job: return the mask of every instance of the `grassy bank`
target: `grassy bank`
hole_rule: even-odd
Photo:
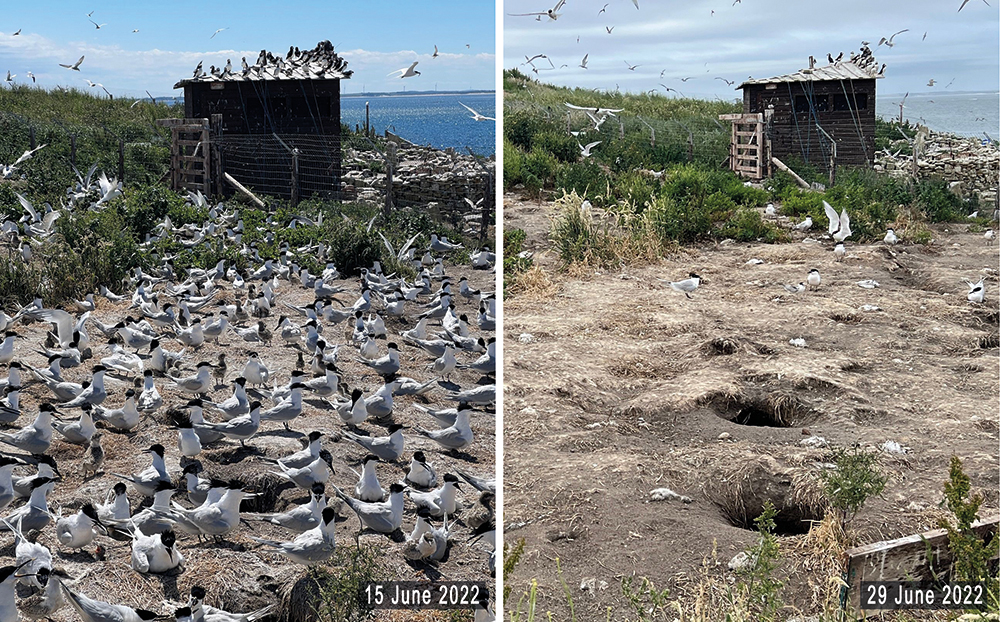
[[[539,83],[515,70],[505,71],[504,181],[506,189],[516,189],[528,196],[557,198],[562,208],[551,232],[551,240],[564,264],[583,263],[607,267],[655,258],[677,245],[727,239],[743,242],[779,243],[790,240],[786,231],[762,217],[760,207],[775,202],[778,213],[800,220],[811,215],[818,230],[826,221],[822,201],[850,212],[854,242],[869,242],[883,237],[888,226],[903,232],[903,239],[919,243],[931,240],[924,223],[965,220],[978,206],[949,192],[945,181],[899,179],[864,170],[840,169],[835,185],[820,192],[801,190],[787,173],[778,173],[760,188],[750,187],[725,167],[731,130],[717,115],[740,111],[737,103],[668,97],[653,93],[629,94],[564,88]],[[915,133],[911,126],[878,121],[876,141],[885,148],[905,149]],[[583,112],[569,109],[566,105],[623,110],[598,125]],[[792,160],[788,164],[809,182],[828,182],[826,174],[806,164]],[[581,146],[599,141],[588,158],[581,155]],[[597,210],[579,209],[585,199]],[[525,267],[515,263],[510,269],[523,272]]]
[[[181,108],[143,101],[133,107],[133,100],[111,100],[73,89],[63,93],[22,86],[0,92],[0,163],[12,163],[29,147],[32,129],[37,145],[46,145],[6,180],[0,181],[0,217],[16,222],[26,213],[15,195],[22,194],[42,211],[46,202],[63,213],[54,223],[54,234],[44,243],[33,242],[35,260],[26,264],[9,244],[0,251],[0,301],[7,310],[41,296],[47,305],[57,305],[96,290],[100,284],[118,291],[129,272],[138,266],[150,271],[168,258],[181,279],[186,268],[214,266],[221,259],[241,270],[250,266],[240,247],[224,243],[223,236],[212,237],[192,248],[185,248],[172,238],[144,243],[167,216],[175,227],[191,223],[202,227],[209,219],[209,209],[194,207],[185,196],[168,190],[162,176],[169,168],[169,132],[154,125],[157,118],[184,116]],[[293,249],[322,241],[329,248],[328,257],[344,274],[353,274],[379,260],[388,271],[404,269],[389,254],[377,232],[383,233],[397,249],[414,234],[422,234],[415,243],[419,249],[433,232],[462,242],[470,249],[478,243],[431,219],[423,209],[397,208],[386,214],[376,205],[308,199],[293,208],[287,201],[265,197],[270,210],[263,212],[238,195],[224,200],[224,211],[238,211],[246,226],[241,243],[254,246],[262,259],[277,259],[284,244]],[[76,168],[84,173],[93,165],[110,177],[117,176],[120,141],[126,141],[124,194],[95,211],[87,208],[98,198],[96,191],[67,210],[67,189],[78,183],[71,162],[75,140]],[[287,226],[294,215],[303,215],[317,222],[322,213],[323,225]],[[314,273],[323,269],[307,254],[295,260]],[[210,205],[224,199],[213,196]]]

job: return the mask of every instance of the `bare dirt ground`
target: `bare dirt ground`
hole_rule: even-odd
[[[94,547],[77,553],[59,547],[52,522],[38,537],[54,553],[56,564],[78,579],[72,586],[89,597],[173,615],[163,600],[186,603],[191,586],[200,584],[208,590],[208,604],[239,613],[276,602],[278,618],[298,620],[311,619],[300,593],[305,568],[250,540],[250,536],[281,540],[291,539],[295,534],[267,523],[254,521],[243,525],[223,542],[199,544],[196,539],[179,534],[178,547],[185,559],[182,572],[143,576],[130,568],[130,544],[99,535],[95,542],[106,549],[104,561],[96,559]],[[242,511],[280,512],[310,500],[304,491],[271,474],[278,467],[262,458],[279,458],[302,448],[304,436],[314,429],[325,433],[323,447],[335,472],[330,481],[352,495],[365,450],[339,435],[345,428],[338,415],[309,392],[305,392],[303,414],[291,422],[291,432],[275,422],[263,422],[259,432],[242,449],[237,441],[225,439],[206,447],[197,458],[205,468],[202,477],[236,478],[263,497],[244,501]],[[166,447],[166,466],[182,489],[173,498],[188,508],[175,429],[168,426],[167,408],[184,406],[191,396],[170,388],[168,379],[155,381],[165,404],[131,434],[105,429],[103,444],[107,455],[102,474],[83,480],[79,467],[84,448],[64,442],[56,432],[49,454],[57,460],[63,478],[48,499],[51,510],[71,514],[88,501],[101,502],[117,480],[110,473],[133,474],[148,467],[151,459],[142,451],[157,442]],[[440,477],[457,468],[485,477],[495,476],[495,419],[493,413],[479,413],[471,419],[475,443],[461,453],[447,452],[413,428],[437,429],[436,421],[412,407],[415,402],[438,408],[453,407],[444,392],[494,382],[478,373],[459,370],[424,397],[397,397],[392,418],[405,426],[403,458],[396,464],[380,462],[376,469],[383,489],[404,478],[412,452],[422,449]],[[374,544],[381,552],[378,561],[391,580],[443,579],[485,581],[491,585],[485,545],[468,543],[470,532],[461,513],[455,516],[451,552],[442,564],[407,561],[402,554],[404,538],[399,532],[390,537],[367,530],[360,535],[361,544]],[[197,361],[217,362],[219,352],[226,352],[229,367],[226,385],[217,385],[206,399],[221,401],[232,395],[232,380],[239,375],[252,350],[271,368],[272,383],[285,386],[296,363],[298,349],[283,345],[275,326],[283,308],[279,302],[265,324],[275,335],[270,345],[248,343],[229,331],[218,345],[209,343],[185,355],[183,376],[191,374]],[[435,357],[401,340],[399,332],[413,327],[420,309],[410,306],[405,319],[386,318],[389,340],[399,344],[402,366],[400,374],[425,381],[435,377],[428,367]],[[453,277],[456,313],[469,315],[472,335],[493,336],[475,327],[479,301],[458,296],[457,279],[466,274],[473,288],[494,291],[494,274],[446,263],[447,274]],[[343,345],[337,363],[349,388],[361,388],[367,396],[383,384],[381,377],[357,361],[357,348]],[[18,325],[17,361],[44,368],[45,357],[37,353],[50,324]],[[31,422],[40,403],[54,400],[47,388],[27,374],[21,395],[22,417],[6,433]],[[91,376],[91,367],[108,354],[101,331],[89,326],[94,359],[77,368],[64,370],[64,378],[78,382]],[[355,547],[360,524],[354,512],[342,505],[336,527],[337,548]],[[112,303],[98,295],[93,317],[110,326],[138,310],[129,310],[129,302]],[[133,379],[109,373],[105,407],[119,408]],[[312,304],[314,294],[297,283],[283,282],[276,299],[298,305]],[[330,344],[349,344],[353,320],[326,327],[321,336]],[[337,297],[350,306],[358,296],[359,282],[356,278],[334,282],[350,291]],[[416,519],[414,505],[406,500],[402,530],[408,534]],[[128,487],[133,514],[151,502]],[[467,508],[476,504],[479,493],[465,484],[461,498]],[[359,426],[370,435],[385,435],[385,428],[370,421]],[[54,616],[56,622],[78,618],[68,605]],[[219,300],[233,301],[231,284],[222,282]],[[409,619],[405,612],[381,613],[380,619]],[[472,362],[479,354],[456,352],[459,363]],[[163,339],[164,348],[176,353],[182,346],[172,339]],[[7,536],[2,554],[13,556],[12,540]],[[220,415],[205,407],[206,420],[221,421]],[[307,319],[291,310],[288,315],[301,326]],[[440,331],[440,320],[430,320],[428,333]],[[380,356],[386,353],[386,340],[379,340]],[[332,575],[348,571],[329,564]],[[329,484],[328,497],[340,507]],[[31,474],[35,470],[25,467],[16,473]],[[414,619],[431,619],[423,612]]]
[[[975,488],[987,496],[980,517],[998,513],[998,380],[997,249],[961,225],[934,226],[934,243],[926,247],[849,244],[846,260],[836,263],[829,242],[770,245],[725,243],[691,247],[654,265],[574,276],[561,271],[547,241],[553,205],[506,196],[504,226],[527,230],[526,247],[555,283],[555,294],[507,298],[504,311],[505,391],[505,543],[526,539],[525,556],[514,572],[514,601],[533,577],[539,580],[539,609],[569,620],[569,612],[555,566],[558,557],[579,620],[636,618],[622,596],[621,578],[644,576],[685,604],[693,603],[701,575],[725,578],[728,560],[755,541],[752,521],[768,498],[778,507],[785,601],[793,611],[813,613],[830,589],[829,564],[817,567],[815,543],[802,534],[823,514],[815,475],[830,450],[801,445],[808,436],[821,436],[832,446],[900,444],[906,453],[883,453],[882,467],[891,476],[883,496],[871,500],[852,523],[861,544],[936,528],[950,456],[960,456]],[[702,276],[702,286],[688,299],[656,279],[683,280],[691,270]],[[824,280],[819,290],[789,295],[780,284],[802,282],[815,266]],[[969,304],[963,279],[975,281],[986,275],[987,304]],[[692,500],[650,501],[650,491],[665,486]],[[855,282],[874,278],[881,287],[863,290]],[[802,338],[805,348],[788,343]]]

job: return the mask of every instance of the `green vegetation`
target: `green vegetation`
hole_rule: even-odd
[[[971,480],[963,471],[961,460],[956,456],[951,456],[949,477],[944,486],[945,501],[948,509],[954,517],[954,522],[949,519],[940,519],[939,526],[947,531],[950,550],[954,559],[950,580],[963,581],[985,582],[988,594],[987,603],[997,604],[1000,600],[1000,577],[996,573],[990,574],[989,561],[997,547],[998,537],[995,533],[987,542],[973,530],[972,525],[978,518],[978,512],[984,501],[983,494],[971,492]]]
[[[869,498],[880,495],[884,491],[888,478],[878,469],[879,457],[878,453],[866,451],[859,446],[855,446],[850,449],[839,448],[834,451],[832,461],[837,468],[821,472],[820,477],[824,486],[824,492],[830,504],[839,514],[841,526],[845,528],[847,524],[857,514]]]
[[[332,563],[336,568],[328,569],[324,566],[312,566],[308,574],[318,588],[318,598],[314,606],[320,622],[357,621],[371,619],[374,615],[363,590],[369,583],[389,580],[394,577],[379,563],[383,554],[379,547],[370,545],[362,546],[337,547]]]
[[[727,158],[729,128],[717,120],[718,115],[737,111],[739,106],[731,102],[708,102],[690,99],[674,99],[655,94],[634,95],[557,87],[540,84],[514,69],[505,71],[504,180],[506,188],[522,184],[527,193],[537,193],[546,188],[573,191],[601,207],[624,201],[641,207],[655,194],[655,179],[635,172],[643,168],[659,171],[677,164],[688,162],[714,168]],[[565,106],[567,102],[583,107],[624,108],[629,112],[607,119],[597,131],[583,111],[572,111]],[[580,160],[579,143],[588,143],[602,141],[590,158]],[[576,137],[569,134],[568,129],[585,132]]]
[[[504,254],[503,265],[504,291],[506,295],[508,287],[514,283],[519,276],[531,268],[533,264],[532,259],[519,256],[523,251],[523,243],[526,237],[526,232],[520,228],[504,229]]]
[[[0,162],[10,164],[29,148],[30,133],[33,128],[36,144],[47,146],[20,166],[17,177],[24,176],[24,181],[16,181],[17,190],[39,203],[47,201],[55,205],[65,199],[66,189],[77,181],[71,167],[72,141],[75,137],[75,163],[83,174],[94,163],[110,177],[117,177],[120,140],[125,144],[124,170],[126,183],[130,186],[154,184],[161,181],[168,171],[170,130],[154,125],[157,118],[183,117],[183,108],[144,100],[133,107],[133,99],[108,99],[74,88],[63,92],[22,85],[0,91],[0,150]]]
[[[623,576],[621,580],[621,588],[623,595],[635,613],[639,622],[653,622],[659,620],[668,620],[669,589],[658,590],[650,579],[643,577],[638,578],[638,587],[633,587],[633,577]]]
[[[881,240],[887,228],[902,221],[908,224],[903,240],[928,244],[933,236],[921,223],[963,220],[977,207],[953,194],[942,180],[897,178],[867,170],[839,169],[835,185],[822,192],[806,191],[797,186],[790,175],[779,172],[761,189],[745,186],[742,179],[722,167],[728,156],[730,126],[718,120],[718,115],[740,111],[740,103],[667,97],[654,93],[631,94],[566,88],[543,84],[514,69],[505,71],[504,186],[518,188],[530,196],[575,197],[577,209],[584,199],[603,214],[599,217],[571,209],[562,210],[551,237],[564,264],[588,263],[605,267],[651,258],[672,245],[726,239],[742,242],[779,243],[791,239],[785,230],[762,218],[758,209],[769,201],[779,204],[783,214],[798,220],[810,215],[816,223],[826,223],[823,200],[839,211],[846,208],[851,216],[852,243]],[[917,129],[913,126],[879,119],[876,130],[877,148],[907,151]],[[786,163],[808,182],[829,183],[827,172],[790,157]],[[584,111],[568,109],[566,103],[584,107],[624,110],[615,116],[607,116],[598,128]],[[600,141],[589,158],[581,157],[581,145]]]
[[[195,207],[183,196],[163,186],[169,163],[169,131],[155,125],[155,119],[183,116],[183,109],[144,101],[132,107],[133,100],[108,100],[77,90],[47,92],[38,88],[18,86],[0,92],[0,163],[12,163],[29,147],[30,131],[34,128],[36,144],[45,146],[0,185],[0,217],[17,222],[25,213],[15,193],[22,194],[41,210],[46,202],[63,213],[54,223],[54,234],[44,243],[33,242],[34,261],[26,266],[14,249],[0,250],[0,302],[9,309],[41,296],[47,305],[56,305],[94,291],[101,284],[118,292],[124,279],[136,266],[149,270],[171,257],[176,275],[191,267],[208,268],[225,259],[228,267],[246,271],[250,264],[239,248],[216,237],[188,249],[172,238],[145,243],[167,216],[175,227],[187,224],[203,225],[209,217],[208,210]],[[397,250],[416,232],[424,235],[415,242],[421,246],[432,232],[474,248],[479,245],[418,209],[396,208],[387,217],[378,206],[307,198],[293,208],[287,201],[267,198],[270,215],[236,195],[225,200],[225,211],[238,210],[245,225],[242,244],[255,245],[262,259],[277,259],[284,243],[293,249],[321,241],[328,247],[327,259],[349,276],[379,260],[386,271],[411,275],[412,271],[389,254],[377,232],[381,231]],[[112,178],[118,174],[119,139],[125,141],[125,183],[122,197],[106,203],[98,212],[87,209],[97,198],[96,190],[71,210],[65,209],[68,189],[78,182],[71,163],[71,137],[75,137],[77,169],[85,174],[92,164]],[[304,215],[316,221],[322,213],[323,225],[286,226],[294,215]],[[302,254],[295,261],[315,274],[322,270],[310,254]]]
[[[746,549],[747,563],[737,570],[738,580],[730,594],[731,612],[726,617],[727,622],[754,620],[768,621],[777,619],[777,614],[782,606],[780,591],[783,585],[774,575],[780,556],[778,537],[774,534],[776,510],[770,501],[766,501],[762,514],[754,520],[759,534],[756,543]]]
[[[513,571],[523,556],[525,547],[525,541],[522,537],[512,546],[506,542],[504,544],[503,571],[504,581],[504,589],[503,598],[504,602],[508,602],[512,587]]]

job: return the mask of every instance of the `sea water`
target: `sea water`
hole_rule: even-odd
[[[943,89],[941,91],[917,94],[911,93],[903,100],[904,94],[878,94],[876,109],[878,116],[887,119],[899,119],[899,102],[903,101],[903,117],[913,123],[920,123],[935,131],[980,138],[985,140],[987,135],[995,142],[1000,136],[1000,92],[949,92]]]
[[[382,134],[387,130],[411,142],[441,149],[451,147],[463,153],[468,146],[478,155],[492,155],[495,151],[495,121],[474,121],[472,116],[461,104],[468,106],[487,117],[495,117],[495,97],[493,93],[459,94],[436,94],[346,95],[341,97],[341,121],[352,128],[365,125],[365,103],[369,104],[370,123],[375,133]]]

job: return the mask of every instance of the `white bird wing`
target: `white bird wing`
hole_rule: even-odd
[[[57,219],[61,216],[61,212],[58,210],[53,210],[45,215],[45,216],[42,220],[42,225],[45,230],[51,230],[52,225],[56,219]]]
[[[48,145],[44,144],[34,149],[25,151],[15,162],[13,166],[16,166],[31,158],[34,154],[34,153]]]
[[[389,252],[392,257],[398,257],[393,248],[388,240],[380,230],[378,234],[382,240],[386,248]]]
[[[37,318],[55,324],[60,342],[68,344],[72,338],[74,327],[74,320],[73,316],[64,310],[56,309],[43,309],[32,314]]]
[[[76,323],[75,327],[75,331],[83,331],[85,325],[90,316],[91,311],[87,311],[82,315]]]
[[[832,234],[839,230],[841,226],[840,219],[832,206],[824,200],[823,202],[825,213],[829,220],[828,232]]]
[[[602,142],[603,141],[596,141],[590,143],[586,145],[585,149],[588,151]]]
[[[475,115],[479,115],[478,114],[475,110],[460,102],[458,102],[458,103],[470,112]]]
[[[548,15],[548,12],[535,12],[533,13],[513,14],[509,14],[507,15],[514,16],[531,16],[544,15]]]
[[[404,255],[410,248],[419,236],[420,232],[412,236],[400,250],[400,256]]]
[[[845,239],[851,235],[850,223],[850,219],[845,207],[842,211],[840,218],[841,233]]]
[[[24,208],[31,216],[34,222],[39,222],[41,219],[38,213],[30,202],[22,195],[18,193],[15,193],[19,201]]]

